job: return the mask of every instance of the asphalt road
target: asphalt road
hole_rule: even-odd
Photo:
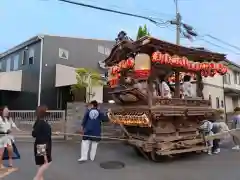
[[[46,174],[46,180],[105,180],[182,180],[239,180],[240,174],[239,168],[240,166],[240,152],[235,152],[225,147],[219,155],[215,155],[209,156],[204,154],[191,156],[178,159],[163,163],[158,163],[150,162],[136,155],[131,148],[122,144],[115,143],[113,144],[100,144],[97,154],[96,162],[90,162],[83,164],[78,164],[77,160],[80,152],[80,144],[58,142],[60,143],[54,143],[53,148],[53,163]],[[17,144],[22,156],[21,160],[16,161],[15,165],[19,167],[18,171],[12,173],[4,178],[4,180],[32,180],[36,171],[36,167],[33,160],[33,148],[32,143],[24,143],[22,142]],[[102,169],[99,165],[100,162],[104,162],[106,161],[120,161],[125,163],[125,168],[116,170],[108,170]]]

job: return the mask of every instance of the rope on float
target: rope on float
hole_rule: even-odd
[[[67,133],[57,132],[53,132],[52,135],[58,135],[73,136],[85,137],[96,138],[105,139],[112,140],[127,141],[128,139],[121,138],[117,138],[108,136],[99,136],[85,135],[81,133]],[[21,133],[17,133],[9,134],[15,137],[21,136],[25,135],[32,136],[31,133],[32,132],[25,131],[21,131]]]
[[[81,133],[68,133],[56,132],[51,133],[54,135],[58,135],[75,136],[83,137],[98,138],[103,139],[124,141],[128,141],[130,139],[123,138],[119,138],[107,136],[99,136],[85,135]],[[240,128],[235,128],[237,129],[233,129],[229,130],[214,134],[214,135],[204,137],[207,139],[205,140],[208,140],[220,139],[227,135],[236,136],[238,136],[240,139]],[[13,133],[12,135],[16,137],[23,135],[27,135],[31,136],[31,132],[25,131],[21,131],[21,133]]]

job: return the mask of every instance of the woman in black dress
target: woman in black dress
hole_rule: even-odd
[[[33,127],[32,135],[35,139],[34,148],[35,164],[39,166],[39,168],[35,177],[34,180],[43,180],[43,176],[46,169],[47,170],[49,166],[52,161],[51,153],[52,145],[52,141],[51,136],[52,134],[50,125],[44,120],[45,115],[46,117],[47,111],[46,113],[47,109],[45,106],[39,106],[36,111],[37,119]]]

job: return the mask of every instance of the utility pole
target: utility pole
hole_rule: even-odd
[[[178,0],[174,0],[175,5],[176,17],[176,44],[179,45],[180,45],[180,40],[181,26],[181,16],[178,9]]]
[[[193,37],[197,37],[198,35],[194,30],[192,26],[189,25],[182,22],[182,18],[179,12],[179,8],[178,7],[179,0],[174,0],[175,6],[175,11],[176,15],[175,19],[170,21],[171,24],[176,26],[176,44],[179,45],[180,45],[180,36],[181,34],[186,38],[190,40],[192,40]]]
[[[178,0],[174,0],[175,5],[176,17],[175,24],[176,22],[176,44],[179,45],[180,45],[180,41],[181,25],[181,16],[178,10]],[[175,80],[176,78],[175,85],[175,91],[176,89],[175,94],[176,92],[175,97],[178,97],[179,99],[180,95],[180,73],[181,72],[177,71],[175,73]]]
[[[172,21],[171,20],[171,24],[176,25],[176,44],[179,45],[180,45],[180,36],[182,32],[183,36],[190,40],[194,37],[198,36],[197,34],[191,26],[187,24],[183,23],[182,24],[182,19],[180,14],[179,12],[178,1],[180,0],[174,0],[175,5],[176,19]],[[179,71],[175,71],[175,80],[176,78],[175,87],[176,93],[175,97],[180,97],[180,73]],[[197,83],[198,85],[201,81],[201,77],[199,73],[197,80],[198,78],[199,83]],[[202,96],[199,94],[198,95],[198,91],[197,92],[198,96]],[[197,90],[200,88],[198,87],[197,87]]]

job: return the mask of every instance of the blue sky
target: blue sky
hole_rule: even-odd
[[[0,53],[35,35],[40,34],[49,34],[67,36],[106,39],[115,39],[117,33],[121,30],[125,30],[134,39],[139,25],[147,24],[150,31],[151,35],[161,39],[173,42],[175,41],[175,34],[173,26],[162,28],[157,27],[149,22],[145,20],[94,10],[77,6],[62,3],[55,0],[0,0],[0,18],[1,22],[0,37]],[[240,47],[240,37],[237,32],[240,32],[240,25],[238,21],[240,2],[239,0],[179,0],[180,11],[184,22],[190,24],[197,29],[200,35],[210,34],[230,43]],[[141,0],[74,0],[76,1],[105,7],[158,18],[165,20],[170,20],[174,18],[175,8],[173,0],[153,0],[149,1]],[[182,39],[181,44],[188,46],[204,46],[209,49],[229,54],[229,59],[240,63],[240,57],[234,53],[239,51],[204,36],[205,39],[210,41],[215,44],[222,46],[223,48],[216,47],[200,40],[196,40],[192,42]],[[227,49],[232,49],[233,52]]]

